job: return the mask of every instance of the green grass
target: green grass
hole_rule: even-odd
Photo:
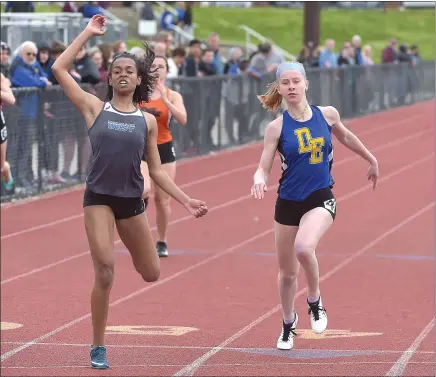
[[[373,58],[375,62],[379,62],[382,49],[386,46],[388,40],[393,37],[397,38],[399,43],[415,44],[419,45],[421,56],[425,59],[434,59],[434,52],[435,10],[410,10],[404,11],[390,10],[386,12],[378,10],[321,10],[320,41],[322,45],[327,38],[336,39],[336,50],[346,40],[350,40],[354,34],[359,34],[362,38],[362,43],[371,45],[373,49]],[[222,41],[245,43],[245,32],[238,28],[240,24],[245,24],[266,37],[271,39],[278,45],[294,55],[298,55],[303,43],[303,9],[267,8],[259,7],[246,9],[228,8],[194,8],[193,17],[193,22],[199,26],[196,30],[196,38],[205,40],[210,32],[219,32]],[[258,40],[252,37],[251,42],[257,44]]]
[[[126,42],[127,47],[129,50],[134,47],[139,47],[144,48],[144,47],[140,40],[136,39],[128,39]]]
[[[350,40],[355,33],[361,35],[363,44],[370,44],[373,49],[373,58],[376,63],[380,62],[381,52],[390,38],[395,37],[400,43],[415,44],[419,46],[421,55],[424,59],[435,60],[435,9],[423,10],[408,10],[404,11],[390,10],[386,12],[378,10],[344,10],[321,10],[321,45],[328,38],[336,39],[336,50],[346,40]],[[268,8],[258,7],[245,9],[231,8],[198,8],[193,10],[193,21],[199,26],[196,30],[196,37],[205,41],[210,32],[219,32],[222,42],[231,43],[245,43],[245,33],[237,26],[244,24],[272,40],[281,47],[294,55],[298,55],[303,43],[303,9]],[[42,5],[36,4],[36,12],[61,12],[61,7],[56,4]],[[140,42],[130,38],[127,42],[128,47],[141,46]],[[257,44],[257,40],[252,37],[251,42]],[[5,6],[1,5],[2,12]]]
[[[34,2],[35,6],[35,11],[39,13],[55,13],[59,12],[60,13],[62,8],[60,5],[56,4],[42,4],[44,5],[39,4],[36,2]],[[5,7],[4,4],[1,4],[0,7],[0,11],[3,12],[4,12]]]

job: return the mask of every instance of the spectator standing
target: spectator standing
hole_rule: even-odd
[[[336,53],[334,51],[335,45],[335,41],[332,39],[328,39],[326,42],[325,48],[321,51],[319,58],[319,67],[322,68],[336,68],[337,66],[337,61],[338,57]]]
[[[239,47],[234,47],[229,50],[229,56],[227,61],[224,66],[224,70],[223,73],[228,75],[230,70],[233,71],[229,74],[234,74],[234,72],[239,70],[238,66],[239,62],[243,55],[243,50]]]
[[[175,48],[172,52],[172,57],[168,59],[168,64],[170,68],[168,75],[167,76],[168,78],[172,78],[177,77],[183,75],[183,73],[185,66],[186,49],[182,46],[180,46]],[[172,70],[171,67],[172,67],[174,68]]]
[[[250,90],[250,84],[245,77],[241,76],[247,69],[249,64],[248,60],[243,56],[242,49],[238,47],[231,49],[229,59],[226,65],[226,74],[230,77],[226,81],[224,93],[225,101],[225,123],[226,131],[230,144],[236,144],[234,133],[234,125],[236,119],[238,126],[238,139],[239,143],[243,143],[248,135],[248,118],[247,114],[248,108],[248,101]]]
[[[69,13],[75,13],[79,11],[79,9],[74,1],[66,1],[63,6],[62,8],[62,12]]]
[[[374,65],[374,62],[372,58],[372,49],[370,45],[364,45],[362,51],[362,59],[363,65],[367,66],[370,65]]]
[[[352,44],[351,48],[354,50],[355,64],[358,65],[364,65],[361,49],[361,37],[358,35],[354,35],[351,42]]]
[[[74,64],[75,69],[81,77],[81,83],[88,83],[94,85],[98,84],[100,81],[100,74],[98,68],[88,55],[84,47],[76,57]]]
[[[410,54],[413,66],[414,65],[416,65],[421,59],[419,53],[419,49],[417,45],[416,44],[412,44],[410,48]]]
[[[26,13],[35,12],[35,8],[33,2],[31,1],[9,1],[7,2],[6,3],[5,12],[22,13]]]
[[[381,61],[383,64],[392,63],[396,62],[398,53],[397,48],[397,42],[395,38],[391,39],[388,46],[383,49],[382,54]]]
[[[81,13],[83,14],[84,18],[91,18],[95,15],[104,13],[103,12],[103,8],[100,6],[98,1],[91,1],[83,5],[83,8],[81,8]]]
[[[268,66],[275,71],[280,64],[284,62],[285,62],[285,60],[284,56],[280,53],[275,45],[271,42],[267,42],[271,47],[271,52],[266,61],[267,66]]]
[[[20,94],[17,99],[17,104],[20,111],[18,123],[15,130],[12,132],[11,139],[9,146],[9,152],[12,156],[11,161],[15,161],[16,166],[12,167],[13,175],[17,177],[16,184],[31,191],[34,178],[32,168],[32,144],[36,137],[38,128],[39,106],[39,94],[34,92]],[[38,50],[36,44],[30,41],[24,41],[18,48],[10,69],[11,81],[13,87],[30,88],[45,88],[52,85],[36,58]]]
[[[10,66],[9,61],[10,51],[10,47],[5,42],[1,41],[0,44],[0,72],[6,77],[4,78],[10,78]]]
[[[213,58],[213,64],[215,65],[216,69],[216,74],[219,75],[223,75],[224,73],[224,65],[221,54],[220,53],[220,39],[218,34],[216,33],[211,33],[208,38],[208,50],[212,51],[214,55]]]
[[[153,12],[152,4],[149,2],[144,2],[144,4],[141,9],[140,14],[140,16],[141,20],[154,21],[155,19],[154,10]]]
[[[275,70],[275,66],[268,64],[268,60],[272,53],[272,48],[271,44],[267,43],[259,44],[258,50],[252,57],[247,71],[250,75],[260,80],[264,75]]]
[[[51,71],[51,66],[53,63],[51,59],[50,58],[50,46],[45,42],[43,42],[37,45],[38,51],[37,56],[37,60],[47,76],[48,78]]]
[[[185,2],[185,6],[183,18],[183,21],[181,22],[182,28],[186,33],[192,36],[193,36],[193,28],[192,24],[193,20],[192,9],[192,2]],[[183,37],[181,42],[188,43],[186,40],[185,42]]]
[[[113,48],[112,44],[105,42],[101,43],[97,46],[101,52],[103,61],[102,65],[105,71],[109,71],[109,67],[112,62],[114,54],[113,52]]]
[[[201,128],[205,134],[201,137],[202,145],[207,142],[207,146],[210,150],[214,150],[216,146],[213,141],[212,132],[216,119],[219,115],[220,108],[221,90],[217,90],[217,85],[221,89],[219,83],[212,81],[207,81],[205,84],[207,89],[202,93],[201,97],[202,105],[207,111],[203,112],[204,116],[201,123],[206,126]],[[202,58],[199,64],[199,72],[201,76],[209,77],[210,76],[217,76],[217,68],[215,64],[215,51],[211,49],[205,49]]]
[[[121,40],[117,40],[112,46],[113,52],[114,55],[122,53],[126,51],[127,51],[127,46],[125,42]]]
[[[192,148],[200,149],[199,127],[201,108],[201,104],[199,104],[199,99],[201,87],[198,81],[187,82],[180,82],[180,92],[183,96],[187,113],[187,121],[185,137],[185,150]],[[188,77],[196,77],[200,76],[199,67],[202,55],[201,44],[199,40],[194,39],[190,41],[189,46],[188,55],[185,60],[185,64],[184,75]]]
[[[411,57],[408,52],[408,48],[406,44],[401,44],[399,47],[399,52],[397,56],[397,61],[400,63],[411,63],[412,60]]]
[[[350,59],[350,49],[345,46],[341,49],[337,62],[337,66],[340,67],[344,66],[349,65],[351,64]]]
[[[83,121],[74,108],[70,105],[69,110],[70,117],[64,119],[66,120],[65,131],[63,134],[64,164],[63,170],[61,174],[62,178],[70,182],[76,182],[78,177],[70,173],[75,151],[75,147],[77,138],[77,134],[76,130],[77,124],[81,124],[85,127]],[[100,74],[98,66],[92,61],[84,46],[74,60],[74,70],[80,78],[80,83],[95,85],[100,83]],[[89,145],[89,139],[84,132],[83,139],[79,141],[82,145],[82,152],[81,156],[82,162],[82,170],[86,169],[89,155],[90,154]],[[96,90],[92,87],[89,89],[92,94],[96,94]]]
[[[185,2],[177,2],[176,6],[177,18],[177,24],[179,27],[183,27],[183,21],[185,13]]]
[[[161,16],[160,25],[161,29],[165,30],[166,31],[171,31],[172,29],[171,27],[177,23],[177,20],[173,13],[165,6],[163,12]]]
[[[100,75],[100,81],[104,83],[105,82],[107,81],[108,75],[108,70],[104,65],[103,55],[100,49],[96,46],[95,46],[89,50],[88,54],[90,58],[97,67]]]

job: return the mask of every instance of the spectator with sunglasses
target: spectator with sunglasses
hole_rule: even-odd
[[[16,165],[12,170],[16,169],[15,176],[17,177],[16,184],[26,189],[31,189],[33,179],[31,155],[32,151],[32,142],[36,137],[38,113],[38,93],[34,91],[26,93],[21,93],[17,97],[17,104],[20,111],[18,122],[15,132],[11,132],[11,141],[8,147],[11,157],[11,161],[15,161]],[[26,41],[21,44],[14,53],[15,56],[10,67],[10,80],[13,87],[44,88],[51,86],[51,82],[48,80],[47,75],[36,58],[38,50],[36,44],[30,41]]]

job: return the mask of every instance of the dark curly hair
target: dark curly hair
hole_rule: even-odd
[[[108,84],[108,89],[106,97],[106,101],[111,101],[113,97],[113,89],[111,85],[109,85],[109,79],[112,73],[112,68],[115,61],[121,58],[127,58],[131,59],[135,62],[137,70],[137,75],[141,77],[141,83],[136,88],[134,92],[132,101],[135,105],[144,102],[149,102],[154,86],[155,82],[158,77],[156,73],[157,69],[152,71],[151,66],[155,58],[155,54],[153,50],[149,48],[147,44],[142,43],[145,49],[145,56],[140,58],[128,52],[125,52],[115,55],[112,62],[109,67]]]

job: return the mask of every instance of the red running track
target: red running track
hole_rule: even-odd
[[[434,101],[355,119],[346,123],[379,158],[381,173],[380,188],[374,192],[366,179],[367,164],[335,141],[335,193],[338,200],[338,219],[318,247],[322,292],[329,317],[329,328],[323,336],[311,334],[305,301],[305,278],[301,273],[296,307],[301,317],[294,350],[287,352],[274,349],[281,322],[276,282],[277,268],[273,247],[272,220],[279,168],[276,162],[265,201],[256,201],[249,196],[252,176],[261,152],[261,143],[179,163],[177,181],[190,195],[207,201],[211,212],[203,219],[195,220],[174,202],[169,236],[171,257],[161,260],[162,275],[158,282],[150,284],[142,282],[121,242],[116,243],[116,269],[107,334],[108,355],[111,368],[101,373],[89,367],[89,347],[91,336],[89,296],[93,281],[93,272],[83,225],[82,206],[83,188],[1,208],[2,336],[1,345],[2,375],[41,375],[62,376],[91,375],[263,375],[361,375],[428,375],[434,371],[434,319],[432,286],[434,278]],[[154,227],[154,206],[152,202],[147,212]]]

